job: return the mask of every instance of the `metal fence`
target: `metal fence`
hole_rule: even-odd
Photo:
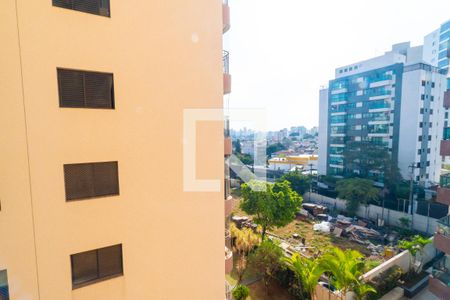
[[[229,52],[224,50],[223,51],[223,70],[224,74],[229,74]]]

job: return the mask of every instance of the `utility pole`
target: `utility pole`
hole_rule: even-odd
[[[411,229],[414,229],[414,202],[413,198],[414,176],[414,169],[416,168],[416,164],[414,162],[410,164],[408,168],[412,169],[411,170],[410,175],[410,189],[409,198],[411,210],[411,216],[412,214],[411,223]]]
[[[312,169],[313,165],[314,164],[310,163],[307,165],[310,167],[309,172],[310,170],[309,186],[309,202],[311,202],[312,185]]]

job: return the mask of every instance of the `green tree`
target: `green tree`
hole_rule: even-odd
[[[310,177],[302,174],[298,171],[297,170],[295,171],[286,173],[277,181],[282,181],[286,180],[286,181],[290,182],[291,188],[300,195],[302,195],[307,191],[309,190],[310,182],[311,182]]]
[[[410,270],[409,274],[411,275],[415,273],[420,273],[422,269],[423,263],[423,253],[424,247],[432,242],[430,238],[425,238],[419,235],[415,235],[411,240],[403,240],[399,241],[398,245],[399,249],[408,250],[410,254]],[[420,258],[419,260],[418,254],[420,254]]]
[[[239,139],[236,139],[238,140],[231,142],[233,143],[234,153],[237,154],[241,154],[242,152],[241,147],[241,143]]]
[[[273,184],[260,181],[253,180],[248,183],[246,183],[241,186],[242,198],[240,205],[241,209],[248,214],[253,215],[254,222],[262,227],[262,238],[264,241],[265,235],[267,230],[273,227],[280,227],[285,226],[294,220],[301,206],[302,198],[297,193],[292,190],[288,181],[277,182]]]
[[[409,218],[405,217],[402,217],[398,219],[400,226],[404,229],[409,229],[410,227],[411,222]]]
[[[269,157],[274,153],[278,151],[285,150],[287,149],[284,145],[280,143],[275,143],[277,144],[272,144],[267,146],[266,149],[267,156],[269,156]]]
[[[410,187],[410,186],[409,182],[401,182],[396,186],[395,193],[395,199],[399,198],[402,199],[409,199]]]
[[[264,240],[256,250],[250,257],[250,262],[252,269],[262,275],[267,294],[269,293],[269,285],[270,281],[274,276],[276,272],[282,267],[283,250],[276,244],[270,240]]]
[[[372,141],[352,141],[347,143],[343,154],[344,158],[345,174],[350,177],[354,177],[354,170],[358,170],[358,176],[364,178],[372,179],[383,183],[389,191],[393,190],[400,183],[402,179],[398,166],[393,160],[386,147],[379,145]],[[380,174],[377,176],[373,174]]]
[[[247,286],[239,284],[233,289],[232,294],[234,299],[237,300],[245,300],[249,295],[249,289]]]
[[[333,176],[327,175],[319,175],[318,181],[327,185],[328,186],[332,186],[333,188],[336,184],[338,180],[339,179]]]
[[[294,253],[291,258],[283,258],[283,260],[289,269],[294,272],[295,275],[298,280],[303,292],[308,298],[313,299],[315,294],[315,289],[321,276],[323,272],[319,264],[319,259],[313,259],[302,256],[298,253]]]
[[[282,144],[285,148],[289,148],[292,144],[292,142],[289,138],[285,137],[282,140],[281,144],[282,142]]]
[[[341,296],[345,299],[348,291],[353,291],[357,294],[358,292],[363,298],[369,292],[376,292],[371,286],[360,280],[360,278],[363,274],[365,269],[364,256],[359,252],[354,250],[348,249],[344,251],[336,247],[329,247],[320,260],[319,265],[324,272],[328,274],[332,285],[336,287],[337,290],[341,291]]]
[[[367,299],[369,294],[372,293],[377,294],[377,290],[369,284],[368,284],[361,280],[357,280],[357,281],[354,285],[353,289],[352,289],[356,296],[356,299],[359,300],[363,300]]]
[[[254,160],[251,155],[247,154],[236,154],[236,155],[243,164],[248,165],[253,165],[254,161]]]
[[[373,186],[373,181],[367,179],[357,178],[352,178],[348,179],[344,179],[337,182],[336,189],[339,198],[346,200],[346,204],[347,212],[351,215],[355,215],[361,203],[367,207],[371,201],[377,201],[379,192],[378,189]]]

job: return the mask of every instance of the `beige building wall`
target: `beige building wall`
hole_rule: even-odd
[[[0,50],[0,120],[2,141],[0,145],[0,198],[2,206],[0,217],[0,269],[8,269],[11,299],[65,300],[108,299],[224,299],[224,256],[223,191],[215,193],[183,192],[182,165],[182,117],[184,108],[222,108],[222,23],[221,2],[208,0],[188,1],[181,0],[111,1],[111,18],[54,7],[51,0],[2,0],[0,4],[0,36],[2,43]],[[59,108],[56,67],[109,72],[114,73],[115,110]],[[119,165],[120,196],[107,197],[71,202],[65,202],[63,164],[117,160]],[[70,254],[123,243],[124,276],[72,290],[70,260]],[[201,155],[198,164],[198,177],[223,180],[223,123],[207,123],[199,125]]]

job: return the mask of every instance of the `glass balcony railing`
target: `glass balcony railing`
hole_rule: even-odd
[[[330,157],[329,162],[329,164],[336,165],[343,165],[343,158],[339,157]]]
[[[448,216],[447,216],[438,220],[437,223],[437,227],[436,231],[440,234],[441,234],[445,236],[450,236],[450,215]]]
[[[342,147],[330,147],[330,154],[341,155],[344,153],[344,148]]]
[[[369,102],[369,109],[375,109],[390,108],[390,103],[386,101],[381,102],[375,101],[371,102]]]
[[[343,104],[345,105],[337,105],[331,106],[331,113],[333,113],[346,112],[347,110],[347,105]]]
[[[442,33],[450,29],[450,21],[447,21],[447,22],[441,25],[440,32]]]
[[[370,94],[368,95],[372,97],[379,96],[386,96],[391,94],[391,91],[389,90],[377,90],[375,91],[371,91],[367,94]]]
[[[385,124],[378,124],[376,125],[369,125],[368,128],[368,133],[374,133],[385,134],[389,133],[389,125]]]
[[[346,123],[347,119],[346,116],[342,115],[337,115],[339,116],[331,116],[330,121],[331,124],[342,123]]]
[[[223,53],[223,70],[224,74],[229,74],[229,52],[224,50]]]
[[[440,178],[440,186],[444,188],[450,189],[450,174],[444,174],[446,175],[441,175]]]
[[[443,140],[450,140],[450,127],[446,127],[445,129],[444,127],[443,134]]]
[[[331,127],[330,133],[333,134],[345,134],[346,132],[346,127],[344,126],[334,126],[336,127]]]
[[[441,34],[440,35],[440,40],[442,41],[446,39],[450,38],[450,31],[447,31]]]
[[[383,147],[387,147],[389,146],[389,142],[387,141],[372,141],[372,145],[373,144],[377,146]]]
[[[331,90],[338,90],[348,88],[348,82],[344,81],[340,81],[332,83],[331,88]]]
[[[389,121],[390,119],[390,113],[388,112],[379,112],[375,113],[370,113],[365,116],[368,118],[368,121]]]
[[[230,121],[228,116],[225,116],[224,119],[224,136],[226,137],[230,137]]]
[[[386,129],[381,128],[378,128],[374,129],[369,129],[368,132],[370,134],[387,134],[389,133],[389,129],[388,128]]]
[[[329,166],[329,171],[330,175],[340,176],[343,175],[343,170],[342,168],[330,167]]]
[[[330,137],[330,144],[345,144],[347,140],[345,137]]]
[[[445,256],[432,265],[432,276],[445,284],[445,286],[446,286],[450,287],[450,258],[447,256]]]
[[[347,101],[348,99],[348,95],[344,93],[345,94],[337,94],[331,95],[330,100],[331,103],[339,102],[343,101]]]
[[[392,79],[392,75],[382,75],[382,76],[371,78],[370,78],[368,82],[371,83],[373,83],[383,81],[390,80]]]

